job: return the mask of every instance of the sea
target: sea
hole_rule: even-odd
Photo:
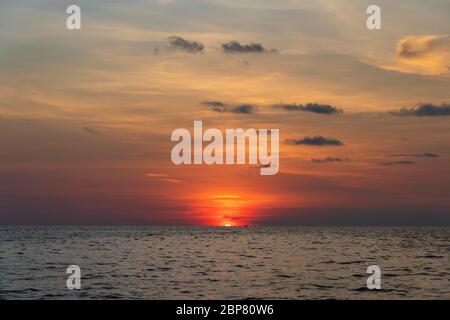
[[[450,228],[330,227],[170,227],[135,226],[0,226],[0,299],[149,299],[154,300],[193,299],[308,299],[450,299]],[[368,289],[368,266],[379,266],[381,289]],[[73,275],[67,272],[68,267],[74,265],[80,268],[80,289],[69,289],[66,282]]]

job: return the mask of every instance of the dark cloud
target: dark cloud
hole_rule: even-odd
[[[349,162],[350,160],[346,158],[330,157],[326,157],[328,158],[314,159],[310,160],[314,163],[331,163],[336,162],[338,163]]]
[[[252,114],[256,111],[256,107],[252,105],[248,104],[244,104],[236,106],[231,106],[219,101],[203,101],[202,104],[211,108],[212,111],[222,113],[248,114]]]
[[[99,134],[99,131],[91,127],[87,126],[83,127],[81,129],[86,132],[90,134],[95,134],[95,135]]]
[[[223,51],[227,53],[275,53],[276,51],[275,49],[271,49],[269,50],[263,47],[264,46],[258,43],[242,44],[236,41],[230,41],[230,42],[222,44]]]
[[[419,154],[395,154],[390,156],[393,157],[421,157],[436,158],[441,156],[439,154],[429,153],[423,153]]]
[[[239,113],[246,114],[254,113],[255,109],[255,107],[249,104],[244,104],[233,108],[231,108],[229,112],[235,113]]]
[[[324,104],[312,103],[308,103],[306,104],[277,104],[273,106],[273,107],[289,111],[296,111],[309,112],[329,115],[343,113],[343,110],[330,105]]]
[[[180,50],[191,53],[199,53],[203,52],[205,46],[201,43],[196,41],[189,41],[177,36],[172,36],[167,39],[171,48]]]
[[[407,165],[414,164],[414,162],[409,160],[402,160],[402,161],[386,162],[381,164],[386,166],[395,165]]]
[[[227,105],[221,102],[217,101],[203,101],[201,104],[205,106],[210,107],[213,111],[222,113],[225,112],[228,107]]]
[[[425,103],[419,105],[415,107],[407,108],[408,107],[403,108],[398,111],[391,112],[391,114],[402,116],[450,116],[450,104],[444,103],[440,105],[436,105],[429,103]]]
[[[320,136],[316,136],[314,137],[304,137],[306,138],[300,140],[292,139],[288,139],[284,142],[289,145],[300,145],[319,146],[324,146],[328,145],[333,146],[340,146],[344,144],[340,141],[341,140],[327,138]]]

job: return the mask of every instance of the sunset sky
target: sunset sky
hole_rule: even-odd
[[[252,225],[450,225],[450,2],[446,0],[335,1],[323,0],[143,0],[119,1],[1,0],[0,9],[0,224],[117,224],[241,226]],[[179,127],[193,130],[193,120],[202,120],[205,128],[280,129],[280,172],[274,176],[261,176],[255,165],[203,166],[175,166],[171,161],[171,132]],[[368,30],[366,26],[366,7],[375,2],[382,8],[382,30]],[[82,30],[66,30],[66,7],[77,3],[82,9]],[[305,143],[305,138],[319,136],[341,143]],[[219,111],[212,102],[222,103]]]

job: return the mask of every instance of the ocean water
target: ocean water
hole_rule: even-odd
[[[169,227],[100,227],[0,226],[0,299],[450,299],[450,262],[449,258],[450,240],[450,228],[383,228],[257,227],[235,228]],[[66,267],[77,264],[81,269],[81,290],[68,290],[66,286]],[[381,269],[382,290],[370,291],[366,287],[368,265],[378,265]]]

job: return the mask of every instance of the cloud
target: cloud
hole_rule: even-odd
[[[81,129],[86,132],[90,134],[98,135],[99,133],[99,131],[91,127],[87,126],[83,127]]]
[[[200,104],[210,107],[212,111],[222,113],[248,114],[252,114],[256,111],[256,107],[252,105],[248,104],[244,104],[235,106],[230,106],[222,102],[218,101],[204,101]]]
[[[407,36],[399,40],[396,46],[396,56],[397,60],[395,65],[386,68],[403,72],[412,73],[447,76],[449,75],[450,57],[450,35],[444,34],[446,35],[413,35]]]
[[[273,107],[286,110],[289,111],[296,111],[309,112],[329,115],[343,113],[343,110],[330,105],[324,104],[313,103],[301,104],[297,104],[293,103],[295,104],[277,104],[273,106]]]
[[[409,160],[400,160],[402,161],[386,162],[381,164],[387,166],[394,165],[407,165],[414,164],[414,162]]]
[[[151,177],[168,177],[168,175],[163,173],[147,173],[146,176]]]
[[[269,168],[273,166],[273,164],[268,164],[264,165],[260,164],[259,165],[253,166],[250,168],[258,169],[265,168]]]
[[[401,116],[450,116],[450,104],[444,103],[440,105],[436,105],[429,103],[424,103],[417,106],[409,108],[405,107],[397,111],[392,111],[391,114]]]
[[[419,35],[417,36],[408,36],[400,40],[397,44],[397,55],[404,59],[417,59],[425,57],[435,53],[441,53],[443,50],[446,54],[450,48],[450,35]]]
[[[326,157],[328,158],[314,159],[310,160],[314,163],[332,163],[336,162],[341,163],[346,162],[350,162],[350,160],[346,158],[330,157]]]
[[[300,145],[319,146],[324,146],[328,145],[335,146],[340,146],[344,144],[339,140],[337,139],[326,138],[321,136],[316,136],[314,137],[304,137],[306,138],[300,140],[292,139],[288,139],[284,142],[289,145]]]
[[[163,173],[147,173],[146,176],[154,178],[160,178],[161,182],[162,181],[173,183],[180,183],[183,181],[181,180],[170,178],[171,177],[167,174]]]
[[[271,49],[269,50],[265,48],[264,47],[264,46],[258,43],[242,44],[236,41],[230,41],[230,42],[222,44],[223,51],[227,53],[275,53],[276,51],[275,49]]]
[[[245,114],[254,113],[255,109],[255,107],[249,104],[244,104],[239,106],[238,106],[231,109],[230,112],[235,113],[240,113]]]
[[[441,156],[439,154],[429,153],[425,152],[427,153],[415,154],[398,154],[390,155],[390,157],[421,157],[436,158]]]
[[[195,41],[189,41],[177,36],[172,36],[167,39],[169,43],[170,47],[170,48],[180,50],[191,53],[200,53],[204,51],[204,46],[202,43]]]
[[[164,181],[172,183],[180,183],[183,181],[175,179],[170,179],[170,178],[168,179],[163,179],[163,181]]]
[[[225,103],[218,101],[202,101],[201,104],[208,106],[220,108],[221,107],[225,107],[226,105]]]

